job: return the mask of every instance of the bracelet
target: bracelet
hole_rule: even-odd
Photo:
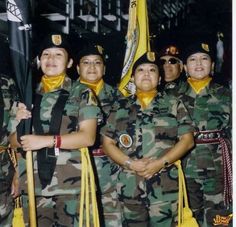
[[[123,163],[123,167],[127,169],[130,169],[130,166],[133,160],[130,158],[128,159]]]
[[[55,149],[56,143],[56,136],[54,134],[53,139],[53,146]]]
[[[60,149],[61,145],[61,136],[59,135],[54,135],[53,139],[53,143],[54,147],[55,156],[59,156]]]
[[[55,146],[56,148],[60,148],[61,146],[61,137],[62,136],[58,135],[54,137],[56,137],[56,142]]]

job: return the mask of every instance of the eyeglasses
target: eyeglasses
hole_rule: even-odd
[[[91,61],[85,60],[81,62],[80,63],[84,65],[90,65],[88,66],[93,65],[98,66],[102,65],[103,62],[99,60],[95,61]]]
[[[165,59],[160,59],[160,65],[163,65],[167,63],[170,64],[176,64],[181,62],[177,59],[175,58],[171,58],[167,60]]]

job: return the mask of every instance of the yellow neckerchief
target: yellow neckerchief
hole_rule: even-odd
[[[95,83],[91,83],[86,81],[82,79],[80,79],[80,82],[86,85],[96,93],[96,95],[98,95],[103,87],[104,86],[104,82],[103,79],[101,79],[97,82]]]
[[[43,75],[41,81],[43,89],[45,93],[50,92],[61,86],[64,81],[66,74],[64,73],[61,74],[56,76],[51,76]]]
[[[205,88],[209,83],[209,82],[213,79],[209,76],[205,78],[200,80],[195,80],[190,77],[187,80],[190,85],[194,90],[197,94],[199,94],[201,90]]]
[[[156,95],[157,94],[157,90],[148,91],[147,93],[147,91],[143,92],[144,91],[137,90],[136,93],[138,99],[141,105],[142,109],[145,109],[151,102]]]

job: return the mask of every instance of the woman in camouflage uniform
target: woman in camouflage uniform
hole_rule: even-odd
[[[90,148],[91,153],[93,158],[95,170],[95,175],[97,179],[98,189],[98,196],[101,200],[101,206],[102,206],[100,210],[101,214],[100,221],[102,226],[106,227],[121,226],[121,213],[118,199],[117,197],[115,180],[117,175],[118,166],[111,161],[110,159],[103,151],[101,144],[100,128],[105,124],[111,108],[113,103],[116,99],[117,95],[116,96],[117,90],[105,82],[104,83],[103,77],[105,73],[105,56],[103,47],[95,44],[90,43],[80,51],[77,56],[77,69],[79,76],[78,82],[85,84],[93,90],[97,97],[99,106],[102,111],[104,119],[103,123],[98,126],[97,131],[97,135],[95,144]]]
[[[190,201],[190,205],[196,218],[201,226],[230,225],[232,201],[232,183],[231,150],[231,95],[229,90],[221,85],[214,83],[211,74],[214,67],[214,52],[211,46],[206,42],[196,41],[185,49],[184,59],[184,68],[188,75],[186,86],[182,87],[180,91],[183,95],[182,99],[188,109],[193,122],[195,126],[195,141],[196,145],[192,151],[188,153],[184,160],[185,164],[185,171],[187,187]]]
[[[9,133],[10,135],[8,124],[9,126],[9,121],[15,105],[14,104],[16,100],[17,96],[17,90],[14,81],[9,77],[0,73],[0,226],[10,227],[12,223],[13,213],[13,198],[17,196],[18,194],[17,176],[15,175],[15,170],[7,149],[9,143],[8,139]],[[14,174],[16,179],[13,182]]]
[[[102,130],[104,151],[121,167],[117,181],[117,188],[120,200],[122,204],[124,219],[123,226],[136,227],[176,226],[177,214],[178,192],[178,175],[176,167],[172,164],[184,155],[193,145],[193,137],[192,133],[193,129],[187,111],[182,102],[174,97],[162,94],[157,91],[157,86],[159,82],[159,71],[157,59],[154,52],[147,52],[136,61],[133,67],[133,78],[137,89],[136,94],[130,97],[121,99],[115,104],[111,111],[106,125]]]
[[[85,147],[93,145],[96,135],[97,118],[101,118],[99,109],[92,91],[86,86],[80,83],[71,86],[71,80],[66,74],[66,70],[71,67],[72,63],[69,44],[64,36],[60,34],[54,34],[47,36],[42,45],[39,55],[41,69],[44,74],[36,91],[33,113],[33,134],[20,136],[20,144],[24,151],[38,151],[33,153],[36,203],[37,205],[37,219],[39,227],[50,226],[78,226],[79,214],[79,197],[81,185],[81,157],[79,149]],[[28,224],[27,184],[25,166],[25,159],[20,159],[20,180],[25,222]]]

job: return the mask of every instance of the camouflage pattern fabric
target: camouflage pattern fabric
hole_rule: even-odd
[[[18,100],[17,90],[15,84],[14,80],[7,76],[2,74],[0,74],[0,83],[2,95],[3,96],[4,114],[3,118],[4,118],[3,122],[2,133],[2,138],[0,138],[0,146],[8,146],[9,142],[8,141],[8,137],[10,133],[9,129],[10,119],[10,118],[14,117],[15,111],[16,103]]]
[[[99,156],[93,156],[92,154],[94,163],[95,171],[95,176],[97,180],[98,190],[98,199],[99,197],[101,202],[100,206],[101,220],[102,226],[107,227],[121,226],[122,221],[121,220],[121,209],[116,190],[116,183],[117,173],[119,168],[109,157],[105,155]],[[103,125],[105,125],[108,116],[113,103],[116,99],[117,93],[116,89],[105,83],[97,97],[99,106],[101,108],[104,118],[103,123],[98,126],[97,131],[97,136],[95,145],[90,148],[91,152],[97,149],[102,149],[101,145],[100,130]]]
[[[78,227],[79,225],[79,219],[78,208],[79,204],[78,195],[62,195],[58,196],[54,196],[42,197],[38,196],[36,197],[37,211],[37,226],[42,227],[50,226],[61,227]],[[22,196],[22,202],[24,209],[23,208],[24,214],[24,221],[26,226],[29,226],[28,205],[28,197],[26,196]]]
[[[14,207],[13,204],[13,199],[11,195],[11,190],[9,189],[8,191],[2,192],[1,191],[0,198],[0,226],[5,227],[10,227],[12,226],[13,212]]]
[[[190,201],[190,205],[193,210],[195,215],[201,226],[213,226],[214,220],[213,220],[217,215],[225,217],[231,213],[231,208],[224,207],[223,200],[223,174],[222,151],[220,143],[213,143],[211,144],[197,144],[188,154],[183,160],[185,173],[187,182],[186,181]],[[198,94],[195,93],[187,83],[180,91],[183,95],[182,99],[188,109],[193,122],[194,123],[196,132],[200,131],[215,130],[222,130],[224,133],[224,138],[231,144],[231,95],[229,90],[218,84],[212,82]]]
[[[57,200],[61,201],[61,205],[56,202],[57,209],[49,212],[60,212],[64,209],[61,206],[68,206],[69,213],[65,212],[56,214],[51,221],[52,226],[64,226],[55,224],[60,220],[58,218],[67,220],[65,216],[69,216],[73,214],[73,219],[75,223],[78,218],[78,213],[77,201],[79,198],[81,183],[81,158],[79,150],[66,150],[60,149],[60,153],[57,159],[56,166],[51,183],[47,187],[42,190],[38,175],[37,160],[37,152],[33,152],[34,175],[35,181],[35,195],[43,197],[40,201],[41,202],[45,201],[53,197]],[[101,112],[97,105],[96,97],[94,96],[92,91],[83,84],[77,83],[71,88],[70,78],[67,78],[63,86],[63,89],[70,90],[70,95],[66,103],[63,114],[61,127],[60,128],[60,134],[67,134],[79,130],[79,123],[84,120],[89,119],[101,119]],[[48,133],[52,109],[58,97],[59,90],[55,91],[43,94],[43,96],[40,108],[40,117],[43,122],[43,128],[46,135]],[[21,158],[19,162],[19,165],[21,189],[23,195],[27,195],[27,184],[25,164],[25,159]],[[44,206],[41,204],[37,204],[37,214],[44,214]],[[64,200],[68,195],[73,196],[75,201],[73,202]],[[66,226],[78,226],[68,223],[67,223]],[[27,202],[22,205],[27,209]],[[52,203],[49,203],[48,207],[52,207]],[[38,220],[39,224],[43,220]]]
[[[15,171],[9,156],[5,150],[0,153],[0,226],[5,226],[3,227],[11,226],[13,214],[13,199],[11,195],[11,186],[13,178]],[[0,147],[7,147],[9,142],[8,141],[8,137],[10,133],[8,127],[10,118],[13,114],[12,108],[16,105],[14,105],[17,100],[17,92],[15,84],[13,80],[9,77],[5,75],[1,74],[0,77],[0,87],[2,95],[3,101],[0,108],[4,108],[3,115],[3,125],[1,129],[2,133],[0,140]]]
[[[102,130],[102,134],[107,136],[113,139],[117,142],[117,146],[125,153],[132,158],[138,159],[143,157],[152,158],[156,158],[160,157],[172,147],[174,146],[179,136],[193,131],[190,118],[186,109],[182,102],[174,97],[158,93],[147,109],[142,110],[135,96],[127,98],[121,99],[117,102],[111,112],[106,125]],[[177,203],[178,193],[178,175],[176,167],[172,165],[151,178],[147,180],[135,174],[134,172],[121,168],[117,180],[117,187],[119,198],[122,203],[123,211],[125,217],[124,226],[170,226],[175,223],[177,216],[177,209],[171,209],[172,205]]]
[[[165,82],[163,88],[162,88],[167,94],[172,95],[176,97],[180,96],[179,95],[179,91],[181,90],[182,86],[185,86],[186,82],[187,81],[183,79],[181,75],[180,77],[173,81],[169,82]]]

